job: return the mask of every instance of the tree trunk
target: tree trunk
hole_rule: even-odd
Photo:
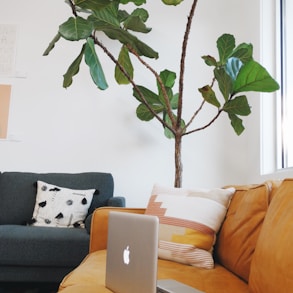
[[[182,137],[181,133],[176,135],[175,136],[175,178],[174,187],[182,187],[182,171],[183,169],[181,159],[181,151]]]

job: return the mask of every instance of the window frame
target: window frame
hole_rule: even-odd
[[[292,50],[289,46],[292,48],[293,41],[291,38],[290,42],[286,39],[290,36],[292,39],[292,34],[288,33],[288,25],[287,21],[289,21],[287,11],[287,7],[288,0],[278,0],[279,4],[279,16],[278,20],[279,24],[279,40],[278,38],[280,49],[279,61],[280,71],[280,104],[278,108],[280,112],[280,119],[278,131],[280,132],[280,140],[279,144],[280,156],[278,163],[278,168],[285,169],[293,167],[293,142],[290,133],[290,126],[292,123],[293,111],[293,105],[291,99],[289,102],[289,92],[288,85],[289,81],[288,76],[289,76],[287,62],[289,51],[291,55]]]

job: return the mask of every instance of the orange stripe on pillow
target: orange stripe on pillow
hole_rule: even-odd
[[[195,230],[199,231],[205,234],[214,235],[215,231],[207,226],[203,225],[203,224],[188,220],[171,217],[165,217],[166,210],[165,208],[161,208],[162,202],[156,202],[157,195],[152,195],[150,198],[146,211],[146,214],[155,215],[159,217],[159,219],[160,223],[165,224],[181,227],[189,228]]]
[[[165,208],[161,208],[162,202],[157,202],[155,201],[157,197],[156,195],[152,195],[150,198],[146,211],[146,214],[156,215],[160,217],[160,216],[164,216],[166,212],[166,210]]]
[[[210,235],[204,234],[200,232],[188,229],[187,228],[184,235],[174,234],[172,236],[171,241],[174,242],[182,244],[189,244],[195,246],[199,248],[204,249],[209,251],[213,246],[215,241],[215,235]]]

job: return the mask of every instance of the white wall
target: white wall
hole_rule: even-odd
[[[79,52],[79,46],[73,46],[61,40],[48,57],[43,57],[42,53],[57,31],[58,27],[70,14],[70,8],[62,0],[43,0],[11,1],[0,0],[0,23],[18,24],[18,38],[16,62],[16,70],[26,74],[26,78],[0,78],[0,83],[11,83],[13,87],[9,126],[9,134],[20,140],[19,142],[10,141],[0,142],[0,167],[2,171],[11,170],[41,172],[68,172],[99,171],[112,172],[115,180],[115,194],[126,196],[128,206],[145,206],[154,182],[173,186],[174,177],[173,154],[173,142],[165,138],[160,125],[155,122],[145,123],[138,120],[135,115],[136,104],[129,86],[117,86],[112,77],[113,67],[101,52],[99,55],[105,67],[110,87],[107,91],[102,92],[95,88],[89,76],[86,66],[82,67],[72,86],[66,90],[62,88],[62,77],[69,65]],[[183,160],[184,170],[183,186],[188,187],[198,186],[205,187],[218,186],[230,183],[245,183],[249,180],[259,180],[260,129],[259,122],[259,95],[250,95],[253,114],[245,120],[246,131],[240,138],[235,135],[227,118],[223,117],[207,130],[185,138],[183,142]],[[185,108],[185,113],[189,114],[194,107],[191,102],[198,87],[210,82],[210,74],[200,57],[204,54],[216,54],[215,41],[223,33],[233,33],[239,42],[253,42],[255,50],[255,56],[259,58],[260,22],[259,1],[211,0],[203,0],[198,3],[195,20],[190,40],[189,56],[185,87],[185,98],[190,99]],[[154,28],[145,38],[146,42],[160,53],[160,58],[154,67],[159,71],[166,68],[176,71],[179,65],[179,52],[190,1],[186,0],[177,8],[164,6],[160,1],[151,0],[147,6],[150,12],[149,26]],[[154,84],[153,80],[139,69],[136,73],[139,80],[148,86]],[[254,177],[250,177],[253,168]]]

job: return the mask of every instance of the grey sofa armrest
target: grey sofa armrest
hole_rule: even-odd
[[[121,197],[117,196],[116,197],[112,197],[108,199],[108,206],[119,207],[125,207],[126,203],[125,197]]]
[[[113,197],[109,198],[107,202],[107,206],[120,207],[125,207],[126,202],[125,197],[121,197],[117,196],[118,197]],[[89,235],[90,233],[91,227],[92,213],[88,215],[85,221],[85,227]]]

